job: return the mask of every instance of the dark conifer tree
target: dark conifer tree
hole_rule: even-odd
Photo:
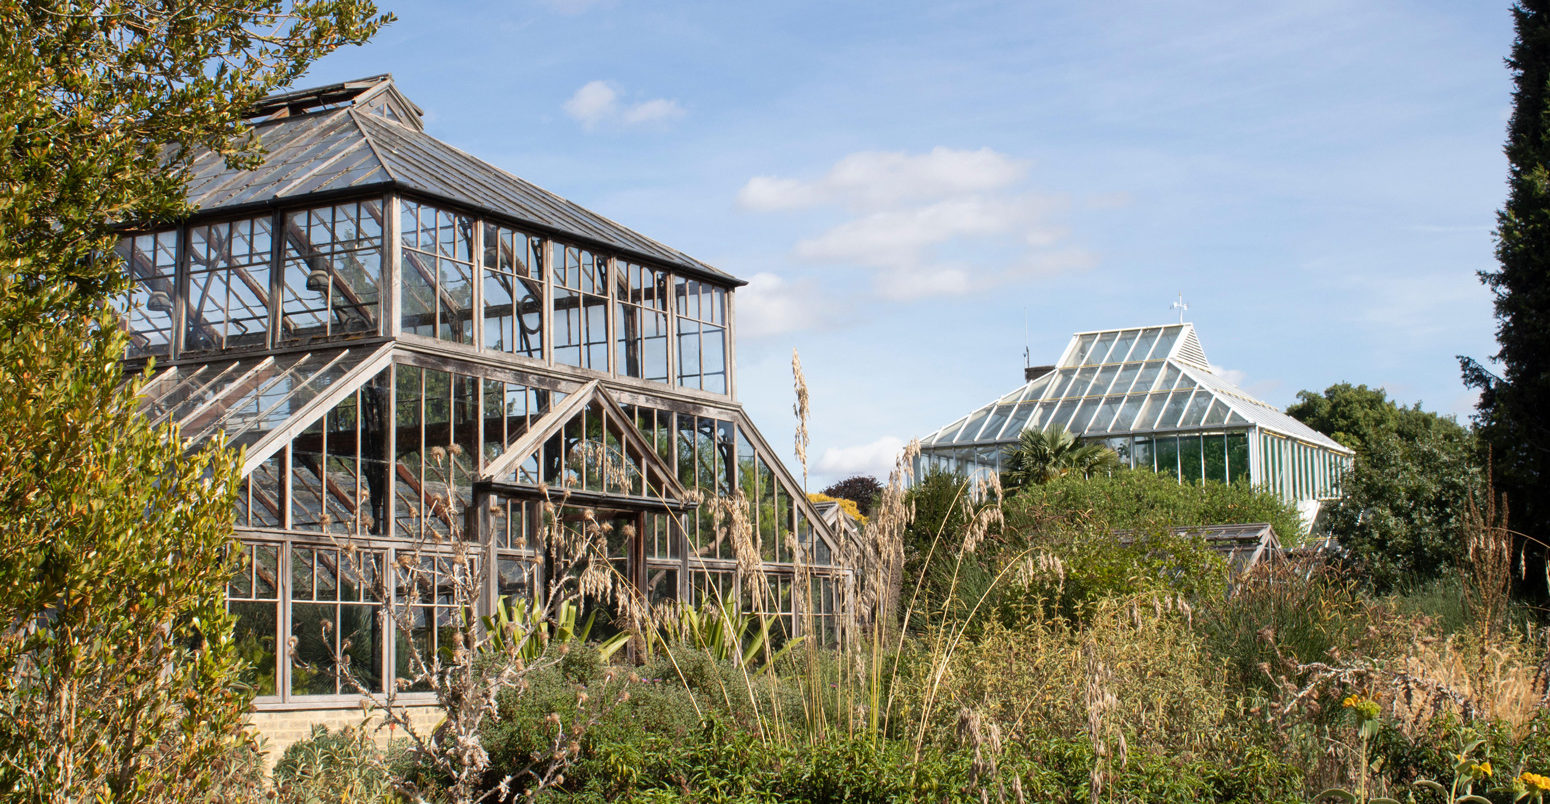
[[[1507,63],[1514,77],[1514,108],[1505,149],[1509,162],[1509,198],[1498,216],[1496,256],[1500,267],[1479,273],[1482,280],[1494,292],[1499,350],[1495,356],[1502,369],[1499,376],[1471,358],[1460,357],[1466,384],[1482,392],[1475,419],[1484,443],[1491,449],[1496,485],[1508,495],[1512,529],[1550,542],[1550,395],[1550,0],[1522,0],[1513,9],[1517,36]]]

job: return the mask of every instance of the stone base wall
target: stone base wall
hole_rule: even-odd
[[[249,728],[259,736],[266,763],[271,768],[287,747],[308,737],[313,725],[324,725],[331,731],[347,727],[365,727],[379,745],[385,746],[389,741],[404,736],[401,729],[394,731],[381,727],[382,719],[378,713],[367,719],[359,707],[332,709],[282,710],[261,710],[250,713]],[[418,733],[425,735],[443,718],[442,710],[434,706],[408,707],[409,718]]]

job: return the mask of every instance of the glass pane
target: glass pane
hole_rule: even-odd
[[[1180,478],[1186,482],[1198,483],[1202,477],[1202,441],[1199,435],[1189,435],[1179,437],[1179,460],[1181,473]]]
[[[1224,483],[1228,482],[1228,472],[1225,436],[1221,434],[1205,435],[1202,440],[1202,447],[1205,479]]]
[[[1173,436],[1154,438],[1154,451],[1156,463],[1156,471],[1173,475],[1177,477],[1179,473],[1178,461],[1179,455],[1178,437]]]
[[[1119,335],[1106,361],[1110,363],[1116,363],[1125,362],[1140,332],[1136,331],[1128,331]]]
[[[1206,412],[1212,401],[1212,395],[1203,388],[1197,390],[1183,416],[1179,426],[1184,427],[1191,427],[1200,426],[1204,421]]]
[[[1250,483],[1250,470],[1248,434],[1242,432],[1227,433],[1228,473],[1230,483]]]

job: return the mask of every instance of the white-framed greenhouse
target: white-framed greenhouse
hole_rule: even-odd
[[[1084,440],[1109,445],[1129,466],[1151,468],[1194,483],[1206,479],[1264,487],[1297,504],[1306,519],[1316,513],[1318,503],[1338,497],[1341,474],[1350,466],[1352,451],[1267,403],[1260,401],[1213,371],[1191,322],[1076,333],[1055,365],[1026,369],[1026,383],[922,439],[919,472],[947,471],[969,475],[1004,470],[1009,450],[1023,431],[1061,425]]]

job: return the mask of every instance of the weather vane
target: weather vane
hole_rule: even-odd
[[[1175,309],[1179,311],[1179,323],[1184,324],[1184,312],[1188,309],[1188,305],[1184,301],[1181,293],[1180,293],[1177,300],[1170,305],[1170,309]]]

